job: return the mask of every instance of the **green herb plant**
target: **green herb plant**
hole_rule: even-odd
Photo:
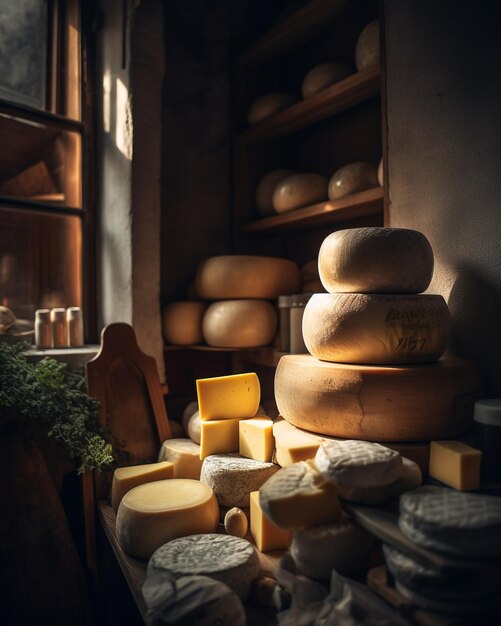
[[[79,475],[90,469],[97,469],[103,471],[111,469],[114,461],[112,446],[107,440],[111,437],[102,424],[99,417],[100,403],[86,393],[84,377],[68,370],[66,365],[51,358],[46,358],[35,362],[29,361],[25,353],[29,345],[23,342],[11,344],[0,341],[0,424],[13,417],[24,420],[34,427],[35,432],[46,432],[48,436],[60,443],[72,459],[81,464],[76,468]]]

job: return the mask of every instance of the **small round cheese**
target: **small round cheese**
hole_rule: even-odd
[[[427,238],[421,232],[409,229],[382,227],[361,227],[341,230],[332,233],[323,240],[319,253],[319,276],[326,290],[330,293],[344,292],[357,293],[387,293],[394,294],[405,293],[416,294],[426,290],[432,278],[434,262],[433,251]]]
[[[201,297],[216,300],[224,300],[253,298],[258,299],[274,299],[281,295],[296,293],[301,284],[300,267],[294,262],[283,258],[247,255],[224,255],[207,258],[198,267],[196,278],[197,291]]]
[[[186,405],[183,411],[181,421],[186,435],[187,433],[187,427],[189,420],[194,413],[198,410],[198,400],[193,400]]]
[[[380,61],[380,31],[379,20],[374,20],[364,27],[357,40],[355,51],[355,62],[358,72],[372,66],[378,65]]]
[[[310,298],[304,310],[302,322],[303,338],[308,351],[318,359],[334,362],[376,364],[393,364],[430,362],[438,360],[447,349],[450,324],[450,313],[444,298],[439,295],[403,295],[338,293],[334,294],[317,294]]]
[[[253,126],[279,112],[298,102],[298,98],[291,94],[283,92],[273,92],[261,96],[254,100],[249,108],[247,120],[250,126]]]
[[[144,559],[149,558],[161,545],[178,537],[199,533],[215,533],[219,522],[219,507],[216,498],[211,488],[196,480],[173,478],[144,484],[132,489],[123,497],[118,509],[116,521],[116,529],[118,542],[124,551],[131,556]]]
[[[224,519],[224,526],[227,534],[234,536],[243,538],[246,534],[248,529],[248,520],[246,514],[239,507],[233,507],[226,512]]]
[[[317,66],[308,71],[303,80],[301,88],[302,95],[305,99],[319,92],[345,78],[353,73],[353,69],[347,64],[331,62],[333,63],[324,63]]]
[[[378,180],[377,169],[373,164],[366,162],[355,162],[344,166],[335,171],[328,183],[328,196],[331,201],[337,200],[346,196],[378,186]]]
[[[163,441],[159,454],[158,461],[168,461],[174,464],[174,477],[199,480],[202,462],[200,459],[200,445],[187,438],[174,438]]]
[[[178,538],[168,542],[157,549],[148,562],[147,573],[165,572],[177,579],[187,575],[199,575],[208,576],[224,583],[243,600],[248,596],[252,581],[259,575],[259,559],[253,545],[246,539],[223,534],[214,533],[212,534],[195,534]]]
[[[286,169],[271,170],[261,178],[256,188],[255,195],[255,201],[258,212],[263,216],[267,216],[274,215],[276,212],[273,203],[273,194],[276,187],[282,180],[294,174],[294,171]]]
[[[315,204],[327,200],[327,191],[328,181],[324,176],[314,173],[302,173],[300,174],[295,174],[284,179],[276,185],[273,195],[273,205],[277,213],[285,213],[306,206]]]
[[[200,445],[201,439],[201,421],[200,412],[198,409],[190,418],[187,424],[187,433],[190,439],[196,443]]]
[[[171,344],[180,345],[194,345],[203,342],[202,331],[202,321],[203,315],[207,307],[207,303],[195,301],[180,301],[178,302],[173,302],[165,306],[162,311],[162,330],[165,341]]]
[[[208,345],[216,347],[237,348],[246,348],[264,346],[269,344],[273,341],[277,327],[277,316],[274,308],[268,301],[255,299],[256,300],[245,299],[247,300],[225,300],[212,303],[207,310],[202,325],[204,338]]]

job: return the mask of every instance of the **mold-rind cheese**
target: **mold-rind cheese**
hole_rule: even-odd
[[[482,452],[460,441],[432,441],[430,447],[429,476],[438,480],[449,486],[459,490],[465,490],[478,489],[480,485],[480,472]]]
[[[277,317],[275,309],[270,302],[260,299],[234,299],[214,302],[208,307],[203,318],[202,325],[203,336],[208,345],[215,347],[236,348],[247,348],[264,346],[270,344],[274,339],[277,327]]]
[[[166,461],[161,462],[132,466],[118,468],[113,472],[111,504],[116,514],[119,505],[124,495],[133,488],[142,484],[159,480],[169,479],[174,477],[174,464]]]
[[[253,417],[258,409],[260,401],[260,384],[256,373],[251,372],[226,376],[197,379],[196,384],[200,414],[201,420],[246,418]]]
[[[278,527],[264,515],[260,505],[260,500],[259,491],[255,491],[250,494],[250,531],[257,547],[260,552],[266,552],[287,549],[292,541],[292,531]]]
[[[177,439],[169,439],[163,442],[162,446],[159,453],[158,461],[168,461],[174,464],[174,478],[182,478],[198,480],[200,476],[200,471],[202,463],[200,459],[200,445],[187,438],[179,438]]]
[[[314,294],[305,307],[302,323],[303,338],[309,353],[319,359],[332,362],[375,364],[390,364],[431,362],[439,359],[447,348],[450,323],[450,312],[442,295],[341,294]]]

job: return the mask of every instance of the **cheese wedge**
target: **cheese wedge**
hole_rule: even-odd
[[[210,455],[238,451],[239,447],[239,419],[223,419],[221,420],[200,421],[200,433],[201,437],[200,448],[200,459],[203,460]]]
[[[292,532],[278,527],[274,524],[264,515],[259,502],[259,491],[255,491],[250,494],[250,532],[259,551],[264,552],[287,549],[292,541]]]
[[[455,489],[460,490],[465,490],[478,489],[480,485],[480,471],[482,452],[460,441],[432,441],[430,448],[429,475],[434,478]]]
[[[113,472],[112,487],[112,494],[111,501],[112,507],[116,513],[119,505],[124,495],[133,488],[142,484],[158,480],[168,479],[174,477],[174,464],[166,461],[160,461],[162,462],[118,468]]]
[[[249,418],[254,416],[259,406],[260,398],[260,384],[257,375],[252,372],[225,376],[201,379],[196,379],[197,394],[201,420]]]
[[[273,422],[270,418],[264,417],[255,417],[247,420],[241,420],[239,423],[239,452],[242,456],[250,458],[255,460],[267,462],[271,461],[274,449]]]

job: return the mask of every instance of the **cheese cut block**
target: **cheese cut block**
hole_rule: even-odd
[[[111,504],[116,514],[119,505],[124,495],[133,488],[144,483],[160,480],[174,478],[174,464],[163,460],[162,462],[117,468],[113,474]]]
[[[197,379],[196,384],[201,420],[223,419],[248,418],[255,415],[260,403],[260,383],[256,373],[252,372],[225,376]]]
[[[304,341],[309,352],[318,359],[334,362],[376,364],[393,364],[430,362],[438,360],[447,348],[450,325],[450,313],[444,298],[440,295],[338,294],[314,294],[307,303],[303,314],[302,329]]]
[[[298,98],[291,94],[277,91],[262,95],[253,101],[249,109],[247,118],[249,125],[253,126],[284,109],[298,102]]]
[[[123,498],[118,509],[116,521],[116,530],[118,542],[124,551],[131,556],[148,560],[162,544],[182,536],[201,533],[215,533],[219,522],[219,508],[217,500],[211,488],[196,480],[171,478],[173,479],[157,481],[141,485],[130,490]]]
[[[265,514],[276,526],[286,529],[292,529],[335,521],[341,517],[341,508],[338,497],[337,487],[331,482],[326,480],[315,467],[312,461],[306,461],[297,463],[287,468],[281,468],[262,485],[259,491],[261,508]]]
[[[174,464],[174,478],[188,478],[198,480],[200,476],[200,471],[202,463],[200,459],[200,446],[188,438],[179,438],[177,439],[169,439],[163,442],[159,454],[158,461],[168,461]]]
[[[422,292],[428,288],[433,274],[434,258],[431,246],[425,235],[418,231],[404,228],[374,227],[361,227],[336,231],[325,238],[321,245],[319,253],[319,276],[326,290],[330,293],[344,292],[355,293],[388,293],[392,294],[405,293],[414,294]]]
[[[255,195],[255,202],[258,212],[263,216],[270,216],[276,213],[273,203],[273,195],[275,188],[279,182],[296,173],[292,170],[284,169],[280,169],[270,171],[261,178],[256,188]]]
[[[344,513],[339,521],[299,529],[294,531],[290,551],[297,569],[303,574],[314,579],[330,580],[332,569],[345,576],[350,576],[367,569],[370,562],[370,553],[375,542],[373,536],[360,526],[351,521],[351,519]]]
[[[355,49],[355,64],[358,71],[380,64],[380,28],[378,20],[374,20],[365,26],[358,38]]]
[[[429,549],[459,557],[480,559],[485,557],[492,558],[501,556],[501,543],[499,539],[501,531],[501,501],[499,497],[457,491],[446,488],[426,486],[404,494],[400,498],[400,513],[398,523],[399,527],[404,534],[419,545]]]
[[[378,180],[377,169],[372,163],[366,162],[355,162],[343,166],[336,170],[328,182],[328,194],[329,200],[334,201],[352,194],[379,186]]]
[[[199,410],[196,410],[190,418],[187,423],[187,429],[186,427],[187,434],[191,440],[200,445],[201,439],[201,419]]]
[[[213,303],[208,307],[202,322],[203,335],[206,343],[214,347],[239,348],[247,348],[264,346],[270,344],[274,339],[277,327],[277,316],[274,308],[269,301],[257,299],[245,299],[241,300],[225,300]]]
[[[480,472],[482,452],[460,441],[432,441],[430,447],[429,476],[438,480],[449,486],[459,490],[463,490],[478,489],[480,485]]]
[[[201,471],[200,480],[210,486],[214,492],[221,506],[245,508],[249,508],[249,494],[259,489],[273,474],[279,470],[278,465],[246,458],[236,454],[218,454],[209,456],[204,460]]]
[[[290,423],[306,430],[336,437],[382,442],[429,441],[434,439],[451,438],[467,431],[472,426],[473,404],[481,393],[481,383],[477,367],[469,360],[452,357],[444,357],[436,363],[407,366],[385,366],[357,365],[322,362],[310,355],[286,355],[280,359],[275,376],[275,397],[280,414]]]
[[[181,537],[168,542],[157,549],[148,562],[147,573],[164,572],[177,579],[187,575],[197,575],[208,576],[224,583],[244,601],[248,595],[251,583],[259,574],[259,559],[255,549],[249,541],[245,539],[223,534],[213,533],[211,534],[197,534]]]
[[[301,283],[299,266],[294,262],[283,258],[252,255],[222,255],[205,259],[198,267],[195,281],[197,292],[203,298],[218,300],[242,299],[249,298],[272,299],[282,295],[297,293]]]
[[[253,538],[259,551],[264,552],[287,549],[292,541],[292,532],[277,526],[264,515],[260,505],[260,495],[258,490],[250,493],[250,531]]]
[[[353,68],[347,64],[331,62],[333,63],[324,63],[314,67],[307,72],[302,82],[301,89],[302,96],[306,99],[345,78],[353,73]]]
[[[210,455],[238,451],[239,447],[239,423],[240,419],[227,419],[203,421],[200,422],[201,433],[200,454],[200,459],[203,460]]]
[[[306,206],[315,204],[327,200],[327,192],[328,182],[326,178],[322,175],[314,173],[302,173],[293,175],[282,180],[276,185],[273,195],[273,204],[274,208],[277,213],[285,213]]]
[[[273,427],[273,420],[266,417],[256,417],[246,420],[241,420],[239,424],[239,451],[240,455],[259,461],[270,462],[272,458],[274,448]]]
[[[246,626],[247,622],[245,610],[241,601],[235,593],[225,584],[208,576],[190,575],[174,580],[165,573],[157,573],[146,578],[141,589],[147,612],[147,623],[152,625],[179,626],[215,626]]]
[[[248,518],[244,511],[237,507],[233,507],[227,511],[224,517],[224,527],[227,534],[239,537],[244,537],[248,530]]]
[[[203,339],[202,332],[202,319],[208,303],[195,301],[178,301],[166,305],[162,310],[162,331],[165,341],[171,344],[180,345],[192,345],[202,343]]]

